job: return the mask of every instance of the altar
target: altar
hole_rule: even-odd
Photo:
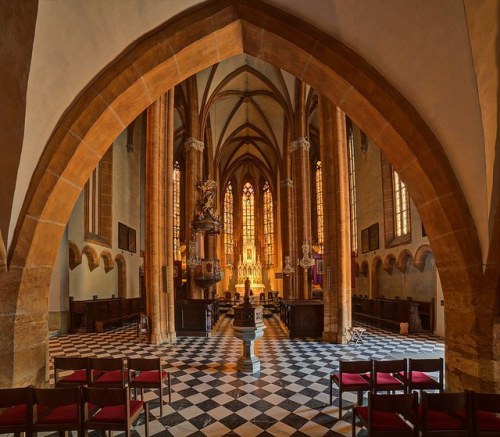
[[[244,284],[246,279],[248,278],[250,282],[250,288],[254,297],[258,297],[260,293],[265,291],[265,287],[262,281],[262,265],[256,253],[256,248],[252,241],[247,241],[243,247],[242,255],[240,257],[237,268],[238,274],[238,282],[235,286],[235,290],[243,297],[245,293],[245,288]]]

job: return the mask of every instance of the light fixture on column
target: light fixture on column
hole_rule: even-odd
[[[291,263],[290,256],[285,256],[284,259],[283,269],[283,273],[288,276],[292,273],[294,272],[294,268],[291,265]]]
[[[197,245],[197,239],[196,234],[197,233],[193,232],[191,240],[189,243],[189,257],[187,260],[186,264],[189,269],[194,270],[199,265],[201,265],[201,260],[198,256]]]
[[[302,258],[298,260],[298,264],[302,267],[306,269],[307,269],[315,264],[314,258],[310,255],[310,247],[306,240],[304,240],[304,242],[302,246],[303,256]]]

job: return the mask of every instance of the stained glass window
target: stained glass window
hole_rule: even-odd
[[[224,198],[224,248],[226,263],[226,265],[232,265],[233,245],[233,199],[232,186],[230,181],[227,187]]]
[[[398,174],[393,169],[393,189],[394,201],[395,235],[397,237],[409,234],[410,230],[409,209],[409,199],[406,187],[404,183],[400,178]]]
[[[349,168],[350,215],[351,223],[351,251],[357,253],[358,247],[358,225],[357,210],[356,175],[355,162],[354,143],[353,126],[351,121],[348,117],[346,120],[346,128],[348,152]]]
[[[266,263],[268,266],[273,264],[274,244],[274,231],[273,208],[273,200],[271,191],[268,182],[266,182],[263,189],[264,195],[264,226],[265,248],[265,255]]]
[[[173,217],[174,227],[173,231],[174,235],[174,260],[181,260],[180,247],[180,183],[181,173],[179,164],[177,161],[174,163],[173,176]]]
[[[316,188],[317,222],[317,242],[319,247],[320,253],[323,253],[324,245],[324,223],[323,204],[322,181],[322,172],[321,161],[317,161],[316,166],[316,173],[315,177],[316,183]]]
[[[243,217],[243,240],[244,244],[249,241],[254,242],[255,233],[254,214],[254,189],[252,185],[248,182],[244,185],[242,194]]]

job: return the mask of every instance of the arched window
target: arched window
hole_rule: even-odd
[[[273,205],[272,194],[267,180],[263,188],[264,198],[264,226],[265,248],[265,254],[266,264],[269,266],[273,264],[274,244],[274,230],[273,209]]]
[[[178,261],[182,260],[181,259],[180,248],[180,185],[181,173],[179,164],[177,161],[174,163],[173,176],[173,222],[174,244],[174,259]]]
[[[224,250],[226,262],[226,265],[232,265],[233,245],[233,198],[232,187],[231,182],[229,182],[225,193],[224,200]]]
[[[393,186],[394,208],[395,236],[400,237],[410,233],[409,206],[409,199],[406,187],[404,183],[400,178],[398,174],[393,169]]]
[[[323,253],[324,249],[324,223],[323,204],[322,181],[322,174],[321,161],[317,161],[316,166],[316,173],[315,177],[316,183],[316,207],[317,217],[317,242],[320,252]]]
[[[245,243],[249,241],[254,242],[255,233],[254,216],[254,189],[252,185],[248,182],[244,185],[242,194],[243,217],[243,242]]]
[[[358,247],[358,226],[357,211],[356,188],[356,179],[355,160],[354,145],[353,126],[350,119],[346,117],[346,129],[348,150],[349,170],[350,211],[351,219],[351,251],[357,253]]]

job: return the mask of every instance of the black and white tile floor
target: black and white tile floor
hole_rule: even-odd
[[[282,332],[276,319],[267,319],[264,337],[256,342],[256,353],[261,361],[261,375],[251,376],[236,371],[236,362],[241,350],[241,342],[232,336],[232,320],[222,317],[211,337],[179,337],[176,343],[157,346],[139,343],[133,326],[98,334],[64,335],[50,339],[50,355],[114,357],[160,357],[165,367],[172,374],[172,403],[164,406],[164,416],[159,418],[159,401],[155,392],[149,392],[144,396],[151,402],[149,423],[151,436],[341,436],[351,436],[351,411],[345,409],[342,419],[338,420],[337,398],[329,405],[329,375],[337,370],[339,359],[390,359],[394,357],[444,356],[444,343],[437,338],[419,335],[402,336],[369,327],[364,336],[364,344],[339,345],[324,343],[311,339],[288,339]],[[356,401],[356,394],[345,393],[344,408]],[[143,436],[142,419],[133,434]],[[366,436],[366,430],[358,430],[358,436]]]

